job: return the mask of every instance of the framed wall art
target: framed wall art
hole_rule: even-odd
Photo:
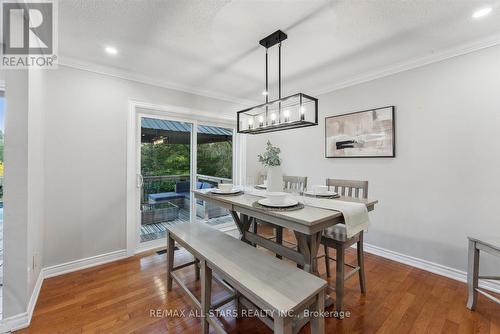
[[[325,118],[325,152],[326,158],[349,158],[372,157],[395,157],[395,106],[384,107],[340,115],[331,116]]]

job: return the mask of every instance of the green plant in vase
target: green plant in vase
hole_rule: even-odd
[[[267,191],[272,192],[279,192],[283,190],[283,175],[281,167],[282,160],[280,159],[279,155],[281,152],[280,148],[273,146],[271,142],[268,140],[265,151],[261,154],[258,155],[259,162],[263,164],[267,169]]]

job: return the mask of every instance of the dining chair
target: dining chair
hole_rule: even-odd
[[[284,187],[283,190],[286,191],[290,191],[297,190],[298,192],[305,191],[307,187],[307,177],[299,176],[283,176]],[[260,220],[255,220],[255,223],[253,225],[253,232],[258,235],[258,224],[264,225],[272,227],[275,231],[274,235],[267,239],[271,240],[275,239],[276,242],[281,245],[283,244],[283,227],[279,226]],[[298,245],[288,242],[286,243],[290,244],[295,247]],[[279,255],[277,255],[278,258],[283,258]]]
[[[306,190],[307,186],[307,177],[299,176],[283,176],[284,187],[284,191],[290,191],[297,190],[298,192],[302,192]]]
[[[321,243],[324,247],[324,251],[325,255],[320,256],[317,258],[325,257],[325,261],[327,277],[331,277],[330,266],[330,260],[336,261],[336,281],[335,285],[336,299],[336,310],[341,311],[343,306],[344,286],[345,281],[357,273],[359,274],[359,280],[361,293],[365,294],[366,290],[363,244],[363,230],[351,238],[347,238],[346,228],[344,224],[337,224],[323,231]],[[368,181],[347,180],[333,179],[327,179],[326,184],[329,190],[333,190],[342,196],[367,199],[368,195]],[[354,265],[345,263],[345,251],[355,243],[357,244],[357,265]],[[336,258],[329,257],[329,248],[334,248],[336,251]],[[349,272],[345,274],[345,265],[353,269]]]
[[[468,257],[467,283],[468,289],[468,294],[467,307],[471,310],[475,310],[479,293],[496,303],[500,304],[500,299],[493,295],[488,293],[479,287],[479,279],[487,279],[496,281],[500,281],[500,276],[483,276],[479,275],[479,269],[480,253],[481,251],[500,258],[500,237],[489,236],[489,237],[479,239],[474,237],[468,237],[469,242]]]

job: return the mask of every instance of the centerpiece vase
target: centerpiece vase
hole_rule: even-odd
[[[269,166],[267,172],[267,191],[270,192],[282,192],[283,190],[283,174],[281,166]]]

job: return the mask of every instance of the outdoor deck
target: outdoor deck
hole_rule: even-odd
[[[166,232],[167,226],[188,222],[190,221],[189,216],[189,210],[186,208],[179,208],[179,217],[172,221],[153,224],[141,225],[140,240],[142,242],[151,241],[157,239],[164,238]],[[227,232],[232,230],[236,230],[237,228],[230,214],[225,216],[217,217],[218,218],[205,219],[198,217],[196,217],[197,222],[202,222],[212,226],[217,226],[217,229]]]

